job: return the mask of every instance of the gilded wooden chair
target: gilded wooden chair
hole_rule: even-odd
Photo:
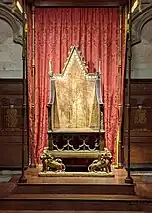
[[[65,159],[85,159],[91,159],[98,158],[99,154],[104,150],[104,126],[103,122],[104,114],[104,106],[102,101],[101,86],[101,82],[100,75],[99,71],[95,73],[89,73],[86,65],[79,51],[76,47],[72,47],[61,74],[53,74],[51,67],[49,74],[50,78],[50,99],[48,105],[48,129],[49,149],[51,153],[54,157]]]

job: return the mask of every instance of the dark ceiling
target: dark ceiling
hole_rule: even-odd
[[[117,7],[117,6],[126,4],[129,1],[127,0],[93,0],[95,1],[91,0],[35,0],[35,5],[38,6],[47,7],[51,6],[58,7],[58,6],[61,7],[65,7],[63,6],[68,7],[102,7],[100,6],[107,7]],[[28,0],[29,2],[32,0]]]

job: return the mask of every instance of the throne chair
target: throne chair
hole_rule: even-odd
[[[101,87],[101,78],[99,70],[95,73],[89,73],[85,62],[80,52],[77,47],[71,47],[71,50],[65,64],[61,74],[54,74],[51,68],[49,73],[50,79],[50,96],[48,106],[48,148],[52,156],[56,158],[61,158],[66,166],[66,168],[77,167],[88,167],[90,163],[93,159],[98,158],[99,154],[103,152],[104,148],[104,125],[103,121],[104,115],[104,105],[102,100]]]

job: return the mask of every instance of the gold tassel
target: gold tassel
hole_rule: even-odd
[[[141,0],[138,0],[138,7],[140,14],[142,12],[141,5]]]
[[[12,13],[16,13],[15,12],[17,9],[17,0],[13,0],[12,9]]]
[[[137,6],[140,13],[141,11],[141,0],[136,0],[133,4],[131,10],[132,13],[136,10]]]
[[[136,0],[133,4],[131,10],[132,15],[138,6],[139,13],[140,12],[141,14],[142,10],[141,5],[142,5],[141,0]],[[129,19],[129,13],[128,15],[128,21]]]
[[[21,3],[17,0],[13,0],[12,9],[12,13],[16,12],[14,11],[20,11],[18,12],[23,13],[23,9]]]
[[[119,168],[119,156],[118,158],[119,154],[119,126],[118,124],[118,128],[116,140],[116,163],[115,168]]]
[[[24,29],[26,33],[28,30],[28,26],[26,21],[25,26],[25,28]]]

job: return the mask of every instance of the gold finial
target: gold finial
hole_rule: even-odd
[[[53,61],[49,60],[49,76],[52,77],[53,75],[52,66],[52,62]]]
[[[99,59],[98,69],[99,75],[101,71],[101,66],[100,68],[101,64],[101,59]]]
[[[101,70],[101,60],[99,58],[98,65],[98,69],[96,73],[97,77],[100,78]]]

